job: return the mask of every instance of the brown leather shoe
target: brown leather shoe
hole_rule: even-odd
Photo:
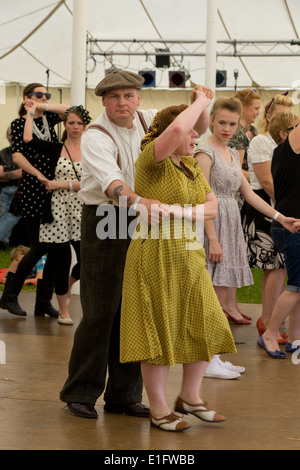
[[[67,406],[70,412],[75,415],[81,417],[85,418],[94,419],[98,418],[98,414],[96,410],[93,405],[78,403],[67,403]]]
[[[124,414],[132,416],[145,418],[149,418],[150,414],[150,409],[141,403],[138,403],[126,405],[119,405],[107,404],[107,402],[104,406],[104,410],[107,412],[111,413]]]

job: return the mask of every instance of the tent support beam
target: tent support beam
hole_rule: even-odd
[[[73,13],[72,47],[72,58],[71,81],[71,105],[81,105],[85,106],[85,97],[86,75],[86,41],[87,19],[87,5],[86,0],[74,0]]]

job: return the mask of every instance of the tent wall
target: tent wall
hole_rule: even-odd
[[[141,109],[145,109],[154,108],[161,109],[168,106],[184,103],[189,104],[190,101],[191,89],[170,89],[160,90],[148,88],[141,90]],[[6,96],[5,103],[0,105],[0,120],[1,124],[0,133],[0,148],[6,147],[8,143],[6,139],[6,130],[12,120],[18,117],[18,111],[22,98],[23,87],[16,84],[6,86]],[[86,91],[86,107],[89,111],[92,118],[95,119],[103,109],[102,105],[101,98],[95,96],[93,88]],[[70,88],[49,88],[52,95],[51,101],[64,103],[68,105],[71,101],[71,92]],[[262,100],[262,111],[264,105],[270,101],[275,94],[282,93],[282,90],[266,90],[262,89],[258,91]],[[234,96],[234,91],[216,89],[216,96]],[[294,107],[295,114],[300,115],[300,105],[296,104]],[[290,94],[292,97],[292,90]]]

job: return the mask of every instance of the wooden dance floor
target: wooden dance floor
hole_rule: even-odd
[[[253,317],[252,326],[231,325],[239,354],[221,357],[246,368],[246,373],[236,380],[204,379],[202,396],[212,408],[226,416],[226,422],[216,425],[205,423],[190,415],[188,419],[192,426],[186,433],[169,433],[150,427],[148,419],[135,418],[123,415],[112,415],[104,412],[102,396],[97,402],[98,420],[89,420],[72,416],[59,399],[59,393],[67,375],[68,362],[73,340],[73,335],[81,316],[79,295],[72,295],[70,310],[75,326],[59,325],[56,320],[48,318],[34,318],[33,313],[35,293],[21,292],[20,304],[28,313],[26,318],[15,317],[4,310],[0,310],[0,417],[0,450],[100,450],[110,458],[112,451],[127,452],[140,450],[153,451],[163,450],[166,455],[174,451],[226,450],[300,450],[300,365],[294,364],[290,355],[284,360],[273,360],[256,343],[258,336],[255,323],[261,311],[261,305],[241,305],[245,312]],[[171,368],[167,390],[168,402],[172,408],[180,387],[181,377],[181,365]],[[145,393],[143,403],[148,403]]]

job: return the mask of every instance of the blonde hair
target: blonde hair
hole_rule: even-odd
[[[214,119],[217,112],[218,111],[224,109],[228,110],[228,111],[237,113],[239,117],[239,122],[242,115],[242,107],[241,103],[238,99],[234,98],[232,98],[220,97],[215,100],[212,106],[210,113],[210,123],[209,127],[212,133],[213,131],[213,127],[212,122]]]
[[[30,249],[31,248],[22,245],[18,245],[18,246],[12,249],[10,255],[11,260],[12,262],[15,258],[16,260],[17,255],[20,254],[24,256],[26,254],[27,254]]]
[[[279,105],[285,106],[291,108],[294,106],[293,100],[285,93],[286,94],[279,94],[275,96],[272,100],[267,103],[265,107],[264,112],[261,117],[258,124],[258,129],[259,133],[267,135],[269,127],[269,122],[266,117],[267,113],[268,114],[272,117],[272,116],[276,110],[276,106]]]
[[[238,91],[235,97],[237,99],[242,103],[243,107],[246,107],[251,105],[253,100],[259,99],[257,100],[260,100],[261,99],[259,95],[252,90],[251,89],[247,89]]]
[[[287,111],[276,113],[271,119],[269,125],[269,132],[274,141],[279,145],[283,140],[280,135],[280,132],[287,132],[288,128],[293,125],[292,124],[294,120],[299,120],[299,117],[291,112],[290,110],[285,110]]]

